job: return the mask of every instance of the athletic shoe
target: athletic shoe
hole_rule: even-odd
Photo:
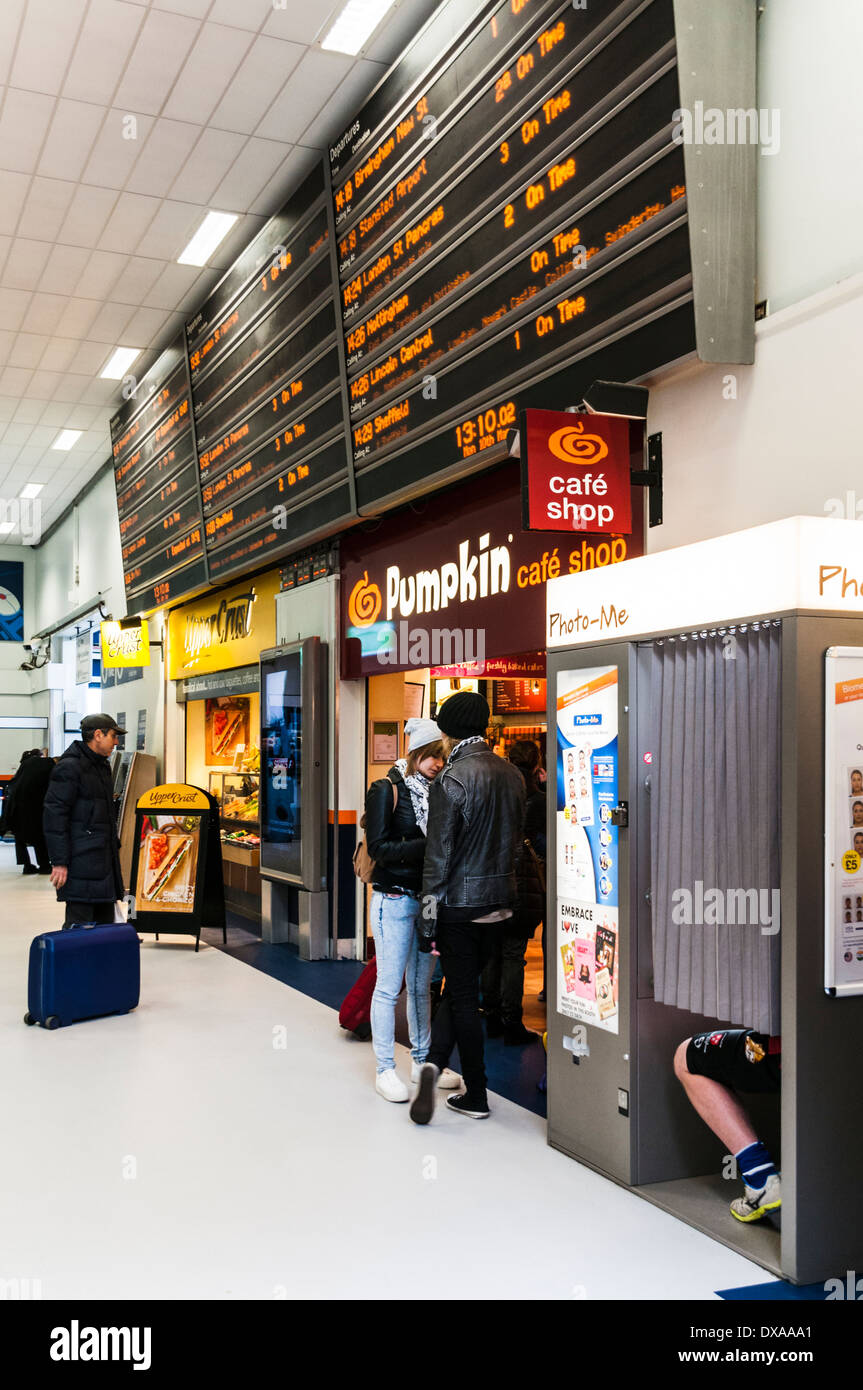
[[[487,1104],[472,1102],[465,1093],[458,1095],[451,1095],[446,1098],[447,1108],[468,1117],[478,1119],[489,1118],[490,1112]]]
[[[410,1118],[414,1123],[423,1125],[429,1123],[433,1115],[435,1106],[435,1089],[439,1074],[438,1069],[435,1065],[427,1062],[422,1064],[420,1068],[417,1089],[409,1110]]]
[[[526,1028],[521,1021],[518,1024],[504,1026],[503,1032],[504,1044],[508,1046],[517,1046],[538,1043],[541,1035]]]
[[[744,1196],[736,1199],[730,1205],[730,1210],[733,1216],[740,1221],[747,1223],[759,1220],[769,1213],[781,1208],[781,1180],[779,1174],[773,1174],[767,1180],[765,1187],[758,1191],[744,1184]]]
[[[445,1068],[440,1073],[437,1085],[439,1089],[447,1090],[460,1088],[462,1084],[462,1077],[449,1068]],[[411,1083],[415,1085],[419,1083],[421,1064],[412,1061],[411,1078]]]
[[[391,1068],[377,1075],[375,1084],[376,1092],[386,1100],[395,1103],[409,1101],[409,1092],[407,1087],[399,1077],[395,1069]]]

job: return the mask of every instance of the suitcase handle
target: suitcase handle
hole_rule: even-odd
[[[90,930],[95,928],[97,924],[88,924],[75,923],[71,924],[64,924],[61,928],[62,931],[66,931],[80,929]]]

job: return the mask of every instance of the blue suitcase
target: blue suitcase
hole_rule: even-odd
[[[76,926],[42,934],[32,941],[29,960],[28,1011],[23,1021],[30,1025],[38,1022],[51,1029],[92,1017],[128,1012],[138,1005],[140,988],[140,946],[136,930],[128,923]]]

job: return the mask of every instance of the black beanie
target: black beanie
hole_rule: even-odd
[[[441,732],[450,738],[463,739],[477,735],[484,735],[489,724],[490,712],[488,703],[484,697],[474,692],[465,691],[455,693],[448,697],[437,710],[436,721]]]

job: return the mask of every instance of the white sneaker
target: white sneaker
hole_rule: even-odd
[[[389,1069],[377,1075],[375,1086],[377,1093],[389,1102],[407,1102],[409,1098],[409,1092],[407,1087],[399,1077],[395,1069]]]
[[[446,1067],[440,1074],[437,1083],[437,1088],[446,1090],[459,1089],[463,1084],[461,1075]],[[412,1061],[411,1076],[411,1083],[415,1085],[419,1082],[421,1064]]]

